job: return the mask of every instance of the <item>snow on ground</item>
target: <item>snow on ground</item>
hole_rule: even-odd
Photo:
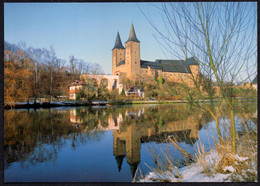
[[[235,155],[230,154],[233,158],[241,162],[242,162],[248,159],[250,157],[239,157],[237,154]]]
[[[27,105],[28,103],[29,102],[16,102],[14,103],[17,105]],[[34,104],[34,102],[30,102],[29,103],[29,104]],[[8,103],[6,104],[10,104],[12,103]]]
[[[179,182],[231,182],[231,174],[236,171],[234,167],[230,166],[226,166],[223,170],[228,172],[225,174],[219,173],[215,173],[211,175],[207,175],[204,170],[205,166],[205,165],[209,167],[213,167],[219,162],[221,158],[220,156],[215,149],[209,152],[209,153],[205,155],[204,160],[203,162],[196,162],[190,165],[183,167],[179,169],[176,167],[172,168],[168,171],[161,173],[163,172],[155,172],[157,171],[151,172],[142,179],[139,180],[139,182],[158,182],[162,181]],[[237,154],[233,157],[239,161],[244,161],[248,159],[247,157],[240,157]],[[204,164],[204,169],[202,165],[202,164]]]
[[[50,102],[50,104],[63,105],[65,105],[65,103],[61,102]]]

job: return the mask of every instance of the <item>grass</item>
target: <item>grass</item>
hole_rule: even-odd
[[[158,149],[153,146],[149,146],[149,148],[150,154],[154,162],[155,162],[156,168],[151,167],[146,164],[147,167],[154,172],[157,178],[152,178],[149,180],[156,182],[171,182],[171,179],[175,179],[176,181],[177,182],[181,180],[182,176],[178,170],[178,167],[180,167],[184,164],[189,164],[194,160],[191,154],[186,150],[180,147],[178,143],[176,138],[172,136],[171,138],[169,137],[165,140],[166,144],[169,143],[174,144],[171,147],[177,148],[175,149],[180,152],[179,155],[180,155],[176,160],[172,154],[172,150],[171,148],[170,150],[170,145],[166,145],[166,149],[162,148]],[[138,170],[140,173],[138,180],[142,179],[146,176],[142,174],[140,170]]]
[[[226,174],[230,174],[231,182],[252,182],[257,180],[257,133],[252,131],[248,131],[243,134],[237,141],[237,154],[233,155],[231,151],[231,143],[229,139],[225,139],[223,144],[216,143],[215,149],[216,149],[220,158],[216,163],[210,163],[207,161],[205,159],[207,153],[205,151],[203,145],[195,155],[197,161],[203,168],[203,172],[208,176],[212,176],[218,173]]]
[[[231,142],[228,138],[224,139],[224,144],[215,143],[215,147],[211,147],[211,149],[208,153],[199,138],[197,145],[197,150],[193,157],[185,149],[181,148],[175,138],[167,138],[168,142],[177,150],[180,155],[180,159],[184,159],[186,165],[190,165],[194,160],[202,169],[201,173],[203,173],[208,177],[213,177],[217,174],[225,174],[229,176],[223,181],[240,182],[253,182],[257,181],[257,133],[255,128],[247,127],[243,132],[243,134],[237,138],[237,152],[234,156],[231,151]],[[182,181],[183,176],[179,170],[178,166],[175,166],[176,162],[178,162],[171,153],[170,149],[170,145],[167,145],[166,149],[157,149],[150,146],[150,151],[152,158],[156,164],[156,168],[152,168],[148,166],[156,176],[149,179],[152,181],[161,182]],[[214,157],[209,160],[208,155],[212,150],[216,150],[217,154],[217,157]],[[141,179],[145,177],[144,175],[141,175]],[[245,124],[242,125],[246,126]]]

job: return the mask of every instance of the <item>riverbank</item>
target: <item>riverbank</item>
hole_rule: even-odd
[[[143,178],[135,182],[235,182],[257,182],[257,158],[247,157],[241,157],[237,155],[233,155],[229,153],[225,154],[225,155],[218,153],[216,149],[214,149],[205,154],[205,155],[195,162],[191,164],[181,168],[173,167],[169,167],[168,170],[163,172],[156,170],[148,174]],[[225,156],[230,158],[234,165],[220,166],[223,164],[223,160],[228,158],[224,157]],[[238,165],[248,164],[249,159],[251,160],[250,164],[253,165],[249,168],[241,170],[241,168],[238,168]]]
[[[187,103],[190,101],[186,100],[133,100],[127,99],[129,100],[125,100],[105,101],[95,101],[91,103],[82,101],[66,101],[46,102],[35,102],[37,103],[31,102],[17,102],[10,104],[7,103],[4,107],[5,109],[9,109],[14,108],[14,109],[25,108],[45,108],[71,106],[75,107],[76,106],[94,106],[96,105],[101,106],[118,105],[137,104],[161,104],[180,103]],[[240,97],[236,99],[238,100],[242,100],[243,98]],[[197,102],[203,102],[203,100],[197,100]],[[204,100],[204,102],[208,102],[211,100]],[[246,99],[249,100],[255,100],[253,99]],[[215,101],[217,101],[217,99],[212,100]]]
[[[12,104],[8,104],[4,106],[5,109],[9,109],[14,108],[14,109],[25,108],[47,108],[56,107],[73,106],[90,106],[99,105],[101,106],[106,105],[110,102],[106,101],[96,101],[91,103],[87,102],[69,101],[66,101],[62,102],[35,102],[37,103],[31,102],[16,102]]]
[[[185,166],[180,168],[176,167],[170,158],[166,156],[167,162],[159,166],[155,169],[151,169],[152,172],[140,177],[136,182],[257,182],[258,178],[258,159],[257,157],[258,153],[257,149],[258,143],[257,127],[257,123],[251,123],[251,126],[244,126],[245,129],[242,134],[241,131],[237,133],[241,133],[237,139],[237,145],[236,154],[231,153],[231,145],[228,139],[222,144],[218,143],[208,151],[206,151],[204,146],[199,147],[196,151],[192,158],[195,161],[188,161]],[[158,157],[157,161],[160,161],[160,157]]]
[[[141,100],[121,100],[117,101],[95,101],[91,103],[87,102],[74,101],[70,101],[50,102],[35,102],[37,103],[31,102],[16,102],[12,104],[8,104],[3,108],[8,109],[15,108],[13,109],[26,108],[48,108],[55,107],[74,106],[93,106],[97,105],[101,106],[110,105],[117,105],[136,104],[158,104],[177,103],[185,103],[189,101],[185,100]]]

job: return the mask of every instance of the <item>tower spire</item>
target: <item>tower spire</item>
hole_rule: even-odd
[[[118,31],[117,34],[117,35],[114,47],[112,50],[116,48],[119,49],[124,49],[124,47],[123,47],[119,33]]]
[[[139,42],[140,42],[137,38],[135,32],[134,27],[132,22],[131,29],[129,35],[129,37],[127,41],[126,42],[130,41]]]

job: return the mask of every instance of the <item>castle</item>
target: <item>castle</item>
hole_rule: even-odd
[[[122,44],[120,36],[118,31],[116,37],[115,44],[112,50],[112,75],[98,75],[82,74],[80,78],[83,82],[89,79],[95,80],[98,86],[102,85],[102,81],[107,81],[107,87],[109,91],[117,88],[120,94],[123,89],[123,83],[122,78],[126,77],[127,78],[134,81],[140,80],[144,81],[156,78],[161,77],[167,82],[174,82],[178,83],[185,84],[191,87],[194,86],[193,78],[197,79],[199,76],[199,66],[197,61],[193,57],[183,60],[166,60],[158,59],[153,62],[151,61],[141,60],[140,55],[140,41],[137,39],[133,24],[132,23],[130,33],[128,39],[125,44],[125,48]],[[77,81],[70,85],[70,99],[76,99],[76,94],[82,88],[84,84],[77,84],[80,83],[76,80]],[[128,95],[127,91],[125,95]]]
[[[199,72],[199,66],[197,61],[193,57],[183,60],[166,60],[158,59],[154,62],[142,60],[140,57],[140,41],[137,39],[133,24],[132,24],[130,32],[128,39],[125,43],[125,48],[122,44],[120,36],[118,31],[116,37],[115,44],[112,50],[112,74],[114,75],[123,76],[131,80],[138,80],[142,79],[146,77],[162,77],[166,81],[171,81],[179,83],[185,83],[190,86],[193,86],[192,78],[198,78]]]

